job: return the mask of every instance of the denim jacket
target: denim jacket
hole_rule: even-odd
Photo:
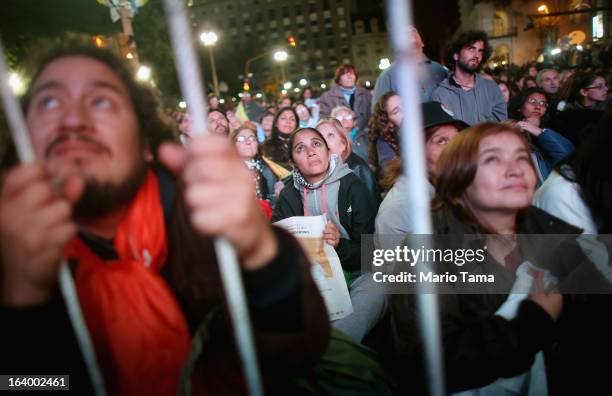
[[[534,138],[534,142],[537,150],[532,151],[537,160],[537,166],[539,171],[538,186],[544,182],[550,173],[553,167],[573,151],[575,147],[570,141],[560,134],[553,130],[548,128],[544,128],[541,134]]]

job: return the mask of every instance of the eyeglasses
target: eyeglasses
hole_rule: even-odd
[[[584,88],[586,89],[594,89],[603,90],[608,88],[607,84],[601,84],[597,85]]]
[[[236,142],[243,143],[246,141],[253,143],[254,142],[257,140],[255,136],[251,135],[249,136],[237,136],[235,139]]]
[[[545,101],[538,101],[535,99],[529,99],[527,102],[528,104],[533,105],[538,105],[541,107],[547,107],[548,105],[549,104]]]
[[[341,122],[344,120],[353,120],[353,116],[351,115],[347,115],[343,116],[336,116],[336,119]]]

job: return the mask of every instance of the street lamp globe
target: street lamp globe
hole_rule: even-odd
[[[140,81],[144,81],[144,82],[148,81],[151,77],[151,70],[148,66],[141,65],[138,69],[136,74],[136,78]]]
[[[200,35],[200,39],[202,43],[206,46],[211,46],[215,45],[218,39],[218,37],[215,32],[210,31],[212,32],[205,32]]]
[[[284,83],[283,88],[287,90],[291,89],[293,86],[292,82],[288,81]]]
[[[8,78],[8,84],[12,91],[15,95],[20,96],[26,91],[26,84],[22,76],[19,74],[15,72],[10,72]]]
[[[307,81],[305,78],[303,78],[299,80],[300,87],[301,86],[306,86],[308,82]]]
[[[380,70],[384,70],[390,67],[390,60],[387,58],[381,58],[378,66]]]
[[[279,50],[274,53],[274,60],[280,62],[287,60],[288,56],[287,52],[283,50]]]

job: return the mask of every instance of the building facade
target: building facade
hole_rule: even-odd
[[[360,82],[368,87],[374,85],[374,82],[380,73],[379,65],[384,58],[391,59],[391,54],[387,32],[381,31],[381,25],[378,18],[372,18],[367,21],[359,20],[355,20],[353,24],[354,28],[354,33],[352,37],[352,44],[354,64],[360,75]]]
[[[289,56],[282,66],[285,77],[297,87],[297,81],[303,78],[313,85],[329,81],[336,67],[344,62],[350,62],[353,58],[351,38],[350,0],[193,0],[190,6],[192,21],[197,30],[214,30],[219,37],[219,43],[229,55],[222,56],[219,61],[226,72],[234,74],[236,79],[244,78],[244,65],[248,59],[260,56],[252,61],[249,69],[253,74],[251,81],[258,86],[281,82],[281,64],[273,62],[272,53],[278,49],[286,50]],[[288,37],[294,37],[296,44],[294,48],[288,45]]]
[[[611,11],[605,8],[610,8],[612,1],[607,0],[459,0],[461,20],[460,30],[483,30],[488,33],[493,51],[489,66],[494,67],[511,63],[521,65],[528,62],[548,60],[559,52],[550,53],[555,49],[573,51],[577,51],[575,45],[579,40],[581,45],[578,50],[610,38],[610,26]]]

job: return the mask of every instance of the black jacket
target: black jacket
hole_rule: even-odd
[[[380,195],[374,174],[366,161],[353,152],[352,151],[346,160],[346,163],[349,167],[359,178],[366,186],[372,197],[372,200],[375,204],[377,209],[380,204]]]
[[[361,234],[374,234],[374,222],[377,210],[375,205],[364,183],[354,173],[350,173],[341,178],[338,196],[338,208],[340,222],[349,235],[350,240],[341,238],[336,249],[344,269],[354,271],[361,270]],[[272,218],[272,223],[289,217],[304,216],[303,199],[298,190],[294,187],[292,177],[286,183],[275,206]]]
[[[280,229],[274,228],[279,248],[278,256],[267,266],[257,271],[242,273],[251,315],[259,357],[266,382],[282,380],[293,370],[300,370],[315,361],[325,349],[329,335],[329,326],[326,310],[317,288],[310,275],[310,265],[295,239]],[[70,390],[75,394],[93,394],[85,366],[61,296],[58,291],[53,299],[43,304],[25,309],[11,309],[0,305],[0,374],[70,374]],[[224,308],[224,298],[211,239],[199,236],[192,228],[184,202],[177,190],[174,180],[162,169],[156,171],[160,185],[160,192],[168,236],[168,258],[161,274],[173,291],[187,320],[191,333],[195,332],[209,313]],[[208,348],[207,357],[218,354],[229,354],[232,365],[231,370],[239,374],[242,370],[233,345],[232,332],[222,314],[211,326],[211,339],[213,346]],[[116,255],[112,244],[104,240],[81,237],[96,255],[111,261]],[[205,370],[215,363],[201,365],[200,369]]]
[[[537,304],[529,300],[522,301],[515,319],[509,320],[494,314],[507,298],[507,294],[440,294],[439,305],[442,331],[443,355],[448,391],[453,392],[485,386],[499,378],[515,376],[529,369],[537,352],[544,351],[549,375],[548,387],[551,394],[564,394],[574,382],[582,388],[592,381],[591,375],[584,375],[585,381],[575,381],[576,376],[569,373],[583,370],[587,356],[594,356],[597,346],[609,348],[610,342],[600,343],[606,339],[599,336],[594,340],[588,336],[589,332],[602,334],[602,331],[583,327],[587,323],[601,323],[602,313],[589,309],[585,311],[585,296],[564,295],[564,305],[563,312],[557,323]],[[398,380],[417,394],[425,393],[425,381],[422,366],[422,345],[418,325],[418,314],[414,295],[394,295],[392,301],[394,340],[400,361],[409,367],[404,366]],[[577,234],[581,231],[536,208],[529,208],[519,221],[518,234]],[[558,255],[553,254],[552,265],[565,261],[575,273],[588,273],[589,279],[597,278],[592,265],[578,246],[559,246]],[[474,229],[462,223],[447,209],[434,213],[435,230],[437,234],[463,235],[476,233]],[[496,278],[510,288],[514,280],[514,273],[488,258],[483,264],[498,272]],[[564,277],[559,269],[549,268],[557,276]],[[591,345],[591,351],[583,349],[584,345]],[[607,296],[597,296],[595,300],[606,299]],[[592,357],[592,363],[588,367],[596,366]],[[601,302],[598,309],[603,311]]]

